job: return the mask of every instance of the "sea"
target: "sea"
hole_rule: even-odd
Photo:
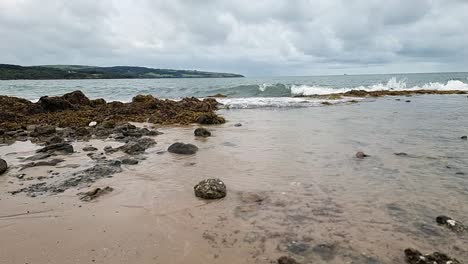
[[[82,90],[89,98],[103,98],[109,101],[130,101],[132,97],[138,94],[150,94],[159,98],[178,99],[185,97],[204,97],[216,94],[222,94],[229,97],[219,100],[228,108],[301,107],[307,107],[320,105],[320,100],[305,100],[297,97],[306,96],[340,93],[355,89],[368,91],[385,90],[409,90],[422,89],[445,90],[468,90],[468,73],[443,73],[385,74],[359,75],[348,75],[293,77],[253,77],[239,78],[153,79],[110,79],[88,80],[6,80],[0,81],[0,94],[25,98],[34,101],[45,95],[58,95],[77,90]]]

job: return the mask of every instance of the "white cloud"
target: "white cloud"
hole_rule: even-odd
[[[101,1],[87,0],[1,0],[0,5],[0,62],[28,65],[37,64],[137,65],[154,67],[189,68],[206,70],[239,72],[247,75],[292,74],[311,74],[401,71],[457,71],[468,70],[468,54],[464,47],[468,46],[468,2],[458,0],[397,0],[393,1],[377,0],[261,0],[257,1],[245,0],[232,1],[222,0],[191,1],[187,0],[105,0]]]

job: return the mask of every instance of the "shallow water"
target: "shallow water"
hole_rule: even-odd
[[[160,128],[165,134],[155,137],[159,144],[148,150],[147,159],[136,166],[127,166],[121,174],[96,182],[93,186],[112,186],[116,191],[92,203],[83,203],[75,196],[77,190],[69,190],[59,195],[31,198],[20,194],[12,196],[5,192],[17,188],[19,183],[10,173],[0,179],[0,263],[114,263],[270,263],[280,256],[289,254],[304,263],[404,263],[403,250],[408,247],[414,247],[424,252],[442,251],[462,261],[468,260],[468,236],[456,234],[436,224],[435,216],[446,215],[468,224],[468,142],[459,138],[468,133],[468,98],[464,95],[406,97],[397,102],[394,97],[379,98],[373,101],[313,108],[229,110],[219,111],[230,121],[223,125],[209,127],[213,134],[211,138],[197,139],[193,137],[193,126]],[[193,187],[200,179],[220,177],[228,187],[228,197],[214,202],[205,202],[193,197]],[[168,153],[158,154],[176,140],[196,144],[200,149],[196,155],[183,157]],[[24,153],[5,155],[10,164],[19,164],[17,158]],[[362,150],[371,156],[359,161],[353,154]],[[20,148],[11,146],[0,148],[2,156]],[[73,160],[83,162],[77,152]],[[91,142],[101,148],[107,143]],[[406,152],[408,156],[396,156],[397,152]],[[235,127],[234,123],[242,123],[242,127]],[[22,152],[28,145],[23,143]]]

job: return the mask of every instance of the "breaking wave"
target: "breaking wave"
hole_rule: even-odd
[[[306,96],[342,93],[353,90],[377,91],[386,90],[439,90],[441,91],[456,90],[468,91],[468,84],[459,80],[451,80],[446,83],[432,82],[417,86],[408,86],[405,80],[398,80],[395,78],[391,78],[385,83],[380,83],[368,86],[361,86],[345,88],[328,87],[316,85],[296,84],[291,85],[279,83],[275,84],[245,85],[237,86],[230,88],[217,89],[210,92],[215,93],[220,93],[234,98],[265,97],[283,97]]]

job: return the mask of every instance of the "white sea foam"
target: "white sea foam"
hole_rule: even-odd
[[[331,100],[311,98],[305,98],[283,97],[251,97],[249,98],[220,98],[216,100],[223,104],[222,108],[229,109],[244,109],[267,108],[296,108],[305,107],[322,106],[322,102],[328,102],[332,104],[345,103],[356,98],[348,98],[337,100]]]
[[[292,95],[302,95],[306,96],[342,93],[353,90],[377,91],[386,90],[435,90],[446,91],[455,90],[468,91],[468,84],[458,80],[451,80],[446,83],[432,82],[419,86],[408,87],[405,80],[397,80],[396,78],[392,78],[386,83],[381,83],[369,86],[361,86],[349,88],[344,88],[336,89],[338,88],[316,86],[302,85],[291,85],[291,91]]]

